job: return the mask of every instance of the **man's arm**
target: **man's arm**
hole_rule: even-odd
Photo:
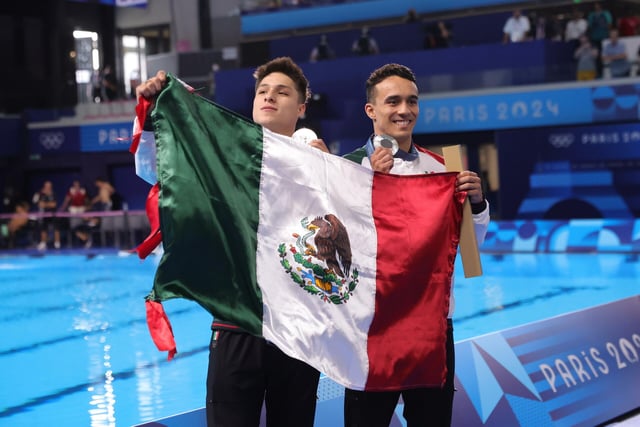
[[[134,134],[138,129],[141,133],[140,140],[135,153],[134,152],[136,174],[141,178],[153,186],[157,182],[156,165],[155,135],[154,135],[151,121],[148,116],[144,123],[140,124],[137,118],[134,121]],[[136,98],[139,102],[141,97],[153,102],[158,94],[167,84],[167,77],[165,71],[159,70],[155,76],[142,83],[136,87]],[[153,108],[149,108],[148,113],[149,114]],[[140,131],[141,124],[143,127]]]
[[[470,203],[477,243],[478,247],[483,243],[487,231],[490,218],[489,213],[489,206],[484,196],[481,179],[476,172],[469,171],[462,171],[458,176],[456,187],[456,191],[466,191]]]
[[[482,245],[485,239],[489,224],[490,220],[490,213],[489,204],[485,199],[484,204],[484,209],[478,213],[473,212],[475,207],[472,205],[473,220],[477,243],[478,247]]]

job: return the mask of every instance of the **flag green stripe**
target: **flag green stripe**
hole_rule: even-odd
[[[180,297],[196,301],[214,315],[216,320],[230,322],[253,334],[260,335],[262,322],[262,296],[256,280],[256,255],[258,222],[259,190],[262,156],[262,127],[189,91],[177,80],[169,75],[168,86],[160,93],[151,116],[156,136],[158,181],[160,185],[159,207],[164,253],[156,273],[153,295],[159,301]]]

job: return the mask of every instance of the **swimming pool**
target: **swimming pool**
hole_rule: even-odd
[[[1,321],[4,338],[0,344],[0,374],[4,380],[0,395],[0,426],[55,426],[77,427],[128,426],[203,407],[204,401],[210,316],[194,303],[182,300],[165,302],[165,308],[172,322],[179,352],[173,361],[167,362],[166,355],[155,348],[147,331],[143,298],[149,292],[158,257],[140,261],[137,257],[125,254],[91,252],[62,255],[16,256],[0,256],[0,285],[3,293]],[[465,279],[457,259],[455,332],[457,341],[639,294],[640,288],[640,265],[637,254],[507,254],[494,255],[482,253],[484,276]]]

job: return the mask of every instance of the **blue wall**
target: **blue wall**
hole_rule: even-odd
[[[407,11],[411,8],[415,9],[417,13],[421,14],[445,12],[497,5],[522,3],[518,0],[421,0],[375,0],[336,5],[331,5],[293,9],[257,14],[246,15],[241,18],[242,35],[248,35],[288,30],[308,28],[364,21],[382,20],[395,17],[400,18],[406,15]]]
[[[16,156],[21,152],[21,148],[23,125],[22,119],[18,117],[4,117],[0,119],[0,133],[1,137],[0,144],[0,157],[7,156],[7,157]]]
[[[422,50],[382,54],[364,57],[348,57],[314,63],[299,62],[309,80],[312,92],[324,95],[325,104],[321,110],[314,112],[314,105],[310,105],[309,114],[311,118],[327,124],[316,130],[326,141],[355,139],[362,142],[372,127],[363,110],[365,95],[364,85],[367,78],[374,69],[386,63],[397,62],[411,67],[416,74],[421,92],[457,90],[483,87],[494,72],[499,78],[492,79],[495,84],[508,86],[570,80],[575,74],[570,44],[543,41],[504,45],[500,43],[432,50]],[[224,70],[217,73],[216,102],[250,118],[254,88],[253,69]],[[272,57],[287,54],[287,50],[274,51]],[[564,70],[564,74],[550,74],[552,64],[554,70]]]
[[[460,18],[445,21],[452,26],[453,37],[452,46],[464,46],[499,43],[502,39],[502,28],[506,20],[511,14],[507,12]],[[423,50],[425,35],[425,27],[432,23],[408,23],[369,27],[371,36],[375,39],[382,53],[394,53]],[[318,42],[320,37],[316,34],[275,39],[269,42],[271,57],[284,56],[289,56],[297,62],[308,61],[311,50]],[[359,37],[361,30],[357,28],[348,30],[330,32],[326,33],[329,44],[338,58],[344,58],[357,56],[351,50],[352,43]]]

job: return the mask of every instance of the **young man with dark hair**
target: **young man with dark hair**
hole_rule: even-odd
[[[256,427],[260,424],[261,410],[264,402],[266,409],[266,422],[268,427],[313,427],[319,379],[319,372],[305,363],[288,356],[263,338],[246,333],[237,326],[220,318],[213,320],[208,370],[206,408],[208,425],[212,427]],[[301,68],[289,58],[283,57],[266,62],[255,70],[255,95],[253,101],[253,121],[272,131],[289,137],[295,132],[297,121],[305,112],[310,93],[308,82]],[[150,99],[156,96],[166,83],[166,74],[162,71],[137,88],[137,95]],[[313,140],[309,145],[325,147],[322,140]]]
[[[413,143],[412,135],[419,113],[419,94],[414,73],[408,67],[397,64],[387,64],[375,70],[366,82],[366,97],[365,112],[372,121],[373,133],[364,146],[344,157],[378,172],[405,175],[445,172],[444,159],[437,154],[422,148]],[[454,388],[454,347],[451,317],[453,310],[453,299],[451,298],[449,309],[446,346],[447,376],[443,387],[426,387],[407,390],[376,392],[345,389],[344,418],[346,427],[385,427],[389,425],[400,396],[404,399],[404,414],[408,427],[437,426],[449,426],[451,422]],[[463,171],[457,175],[456,191],[465,191],[471,203],[475,231],[479,245],[483,241],[489,223],[489,207],[483,195],[480,178],[475,172]],[[381,138],[387,142],[381,144],[376,143]]]

